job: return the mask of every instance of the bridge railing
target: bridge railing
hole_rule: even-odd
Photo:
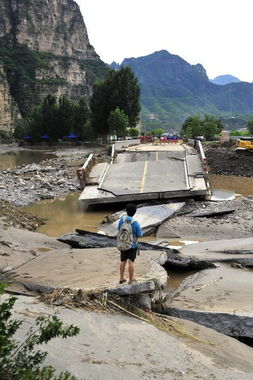
[[[198,139],[188,139],[188,144],[194,147],[199,153],[202,165],[202,167],[204,175],[207,175],[208,173],[208,162],[206,157],[204,151],[201,141]]]
[[[93,154],[90,154],[85,162],[83,166],[77,169],[77,177],[79,181],[81,187],[84,188],[86,184],[86,180],[89,173],[91,169],[95,162],[95,159]]]

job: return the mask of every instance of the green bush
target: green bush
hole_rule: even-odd
[[[14,305],[16,298],[12,297],[0,304],[0,380],[7,380],[73,380],[77,379],[68,372],[61,373],[58,377],[55,374],[56,370],[51,366],[41,366],[48,353],[36,349],[37,346],[47,342],[56,337],[60,337],[65,338],[77,335],[79,332],[79,328],[72,325],[68,326],[64,326],[62,322],[56,316],[44,317],[38,317],[36,320],[37,329],[30,328],[27,333],[27,337],[24,342],[19,342],[13,337],[22,324],[22,321],[15,320],[11,319],[12,315],[11,311]],[[2,295],[6,285],[0,283],[0,295]]]

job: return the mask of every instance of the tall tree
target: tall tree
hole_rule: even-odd
[[[92,117],[92,124],[96,134],[105,138],[109,133],[109,129],[108,120],[110,113],[118,107],[127,115],[130,127],[135,127],[139,120],[140,108],[140,87],[130,67],[122,67],[119,71],[111,70],[108,74],[104,81],[95,84],[93,94],[90,105]]]
[[[110,134],[114,134],[118,137],[117,138],[121,137],[121,138],[126,136],[128,124],[128,116],[121,110],[120,110],[118,106],[114,111],[111,111],[111,112],[108,119],[108,123]]]
[[[82,96],[79,100],[78,104],[74,104],[74,128],[73,132],[81,139],[89,139],[92,137],[91,134],[89,119],[90,119],[90,113],[88,105],[86,99]]]
[[[29,121],[30,130],[32,137],[36,139],[40,138],[40,136],[45,135],[50,135],[51,131],[55,128],[57,110],[58,106],[56,97],[50,94],[44,98],[44,99],[41,105],[36,106],[32,109],[28,119]]]
[[[203,136],[207,139],[205,140],[209,140],[214,136],[219,133],[220,133],[223,128],[222,124],[221,124],[220,120],[217,120],[214,116],[210,115],[205,115],[205,119],[201,122],[202,126],[203,132],[202,130]]]
[[[133,72],[131,68],[126,66],[115,72],[114,79],[114,88],[112,94],[112,102],[115,106],[115,109],[117,105],[128,117],[129,121],[129,126],[132,128],[136,127],[139,121],[139,117],[141,108],[140,103],[140,88],[138,84],[138,81]]]
[[[192,138],[196,136],[202,135],[203,129],[202,130],[201,120],[199,116],[198,115],[196,116],[191,116],[186,119],[182,126],[180,134],[189,138]]]
[[[54,127],[51,131],[51,136],[55,138],[60,138],[74,132],[74,104],[65,96],[61,96],[59,99],[59,105],[57,115],[57,119]]]

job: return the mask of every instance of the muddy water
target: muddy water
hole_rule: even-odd
[[[103,208],[86,210],[78,200],[80,194],[76,193],[54,200],[44,200],[32,205],[21,208],[24,210],[40,217],[47,219],[46,224],[39,227],[37,231],[47,235],[56,237],[73,231],[78,228],[93,232],[97,232],[97,228],[107,214],[110,214],[117,211],[117,209],[105,207]]]
[[[217,189],[221,190],[225,190],[233,192],[244,195],[253,195],[253,178],[251,177],[226,176],[222,175],[215,175],[211,174],[208,176],[210,183],[212,191],[213,190]]]
[[[41,232],[47,235],[56,237],[69,232],[73,231],[77,228],[87,230],[93,232],[97,232],[97,228],[106,215],[118,211],[120,206],[114,206],[111,208],[109,206],[85,210],[78,200],[80,193],[76,194],[72,194],[56,200],[46,200],[24,208],[27,211],[39,216],[48,219],[45,225],[39,227],[38,232]],[[246,195],[253,195],[253,178],[223,176],[209,175],[209,179],[211,184],[212,190],[219,189],[225,190]]]
[[[46,159],[50,159],[56,156],[51,153],[48,153],[44,151],[23,150],[21,151],[9,152],[1,154],[0,155],[0,170],[11,169],[12,169],[18,166],[25,165],[33,163],[38,163]]]

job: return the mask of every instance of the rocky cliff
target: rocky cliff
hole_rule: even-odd
[[[74,100],[82,96],[90,96],[92,92],[92,85],[94,80],[104,76],[107,70],[106,65],[102,62],[89,42],[87,30],[78,6],[73,0],[1,0],[0,5],[0,63],[1,67],[0,80],[0,128],[8,129],[14,125],[18,114],[25,115],[33,105],[38,103],[49,93],[59,96],[64,94]]]

